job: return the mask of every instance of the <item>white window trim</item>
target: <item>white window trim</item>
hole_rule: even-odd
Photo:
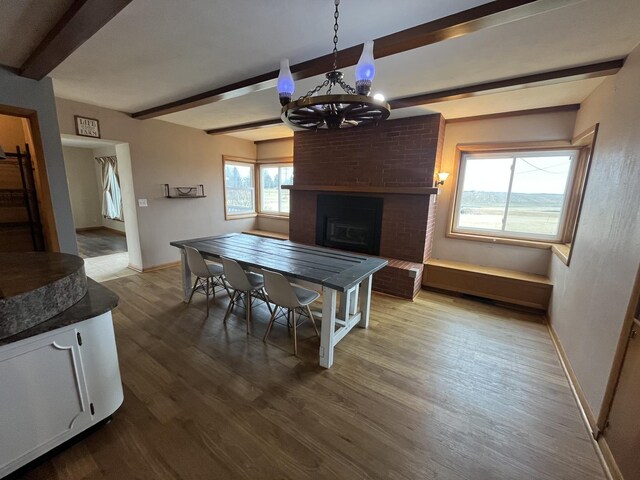
[[[565,233],[569,201],[579,159],[579,149],[572,148],[552,149],[554,148],[540,149],[521,148],[507,151],[498,149],[489,151],[462,151],[459,161],[456,193],[452,205],[453,211],[450,234],[456,236],[482,237],[486,239],[496,238],[500,239],[549,243],[561,243]],[[469,157],[478,158],[512,158],[516,157],[520,158],[558,155],[571,153],[571,169],[568,176],[560,219],[558,232],[556,236],[483,229],[478,229],[458,226],[459,216],[459,205],[463,191],[464,179],[466,168],[466,161]],[[509,200],[514,174],[512,169],[505,215],[508,215]]]
[[[290,212],[282,212],[279,210],[276,212],[263,210],[263,200],[262,177],[262,168],[282,168],[289,167],[293,168],[293,162],[275,162],[273,163],[257,163],[257,174],[259,186],[256,190],[258,203],[258,214],[261,216],[285,217],[289,218]],[[278,209],[280,209],[280,197],[278,197]],[[282,191],[282,184],[279,184],[279,190]],[[279,176],[279,182],[280,180],[280,174]]]
[[[256,172],[255,165],[256,165],[255,160],[238,157],[224,156],[223,154],[222,171],[223,194],[224,198],[224,214],[226,220],[253,217],[257,216],[256,187]],[[251,167],[252,185],[251,189],[253,201],[253,211],[249,212],[235,213],[229,213],[227,205],[226,167],[228,165],[233,165],[245,167],[247,166]]]

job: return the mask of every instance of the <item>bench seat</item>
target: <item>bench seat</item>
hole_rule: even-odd
[[[550,280],[544,276],[504,269],[470,264],[448,260],[431,259],[426,262],[423,277],[423,285],[430,288],[467,294],[543,311],[547,310],[553,286]]]

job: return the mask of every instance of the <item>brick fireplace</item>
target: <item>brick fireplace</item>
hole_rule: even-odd
[[[291,188],[290,240],[313,245],[318,243],[318,203],[322,209],[328,195],[337,203],[339,212],[340,199],[344,199],[344,211],[352,210],[357,203],[369,197],[382,205],[382,216],[379,235],[379,256],[389,259],[390,265],[374,275],[373,290],[405,298],[413,298],[421,287],[423,263],[430,257],[434,223],[436,191],[433,187],[434,171],[439,168],[444,132],[444,118],[439,114],[386,121],[376,127],[350,129],[334,131],[304,131],[294,133],[294,184]],[[354,243],[360,236],[357,224],[348,234]],[[344,222],[338,222],[337,232],[346,236]],[[340,218],[339,214],[333,213],[331,218]]]

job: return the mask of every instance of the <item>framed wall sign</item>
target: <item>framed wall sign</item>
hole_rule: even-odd
[[[78,116],[74,116],[75,120],[75,127],[77,135],[95,138],[100,138],[99,121],[96,119]]]

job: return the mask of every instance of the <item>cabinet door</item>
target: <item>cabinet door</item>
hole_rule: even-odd
[[[0,474],[12,470],[11,465],[20,464],[32,459],[82,430],[91,422],[83,375],[80,367],[78,346],[75,329],[69,328],[31,342],[22,343],[14,348],[3,349],[0,354]]]

